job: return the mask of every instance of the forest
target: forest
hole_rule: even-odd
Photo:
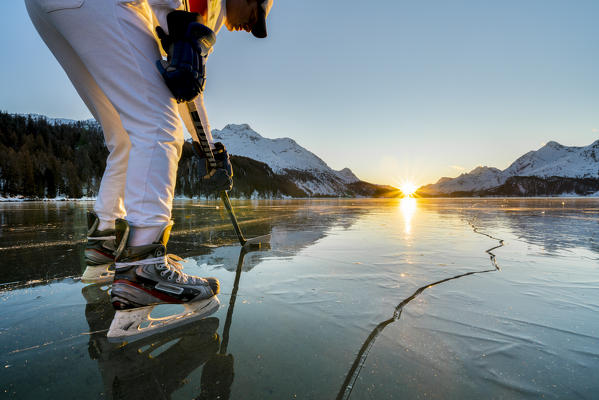
[[[102,175],[105,169],[108,153],[100,126],[94,122],[54,123],[42,117],[23,116],[0,112],[0,196],[7,197],[22,196],[29,199],[36,199],[61,197],[70,198],[93,197],[97,195]],[[235,185],[230,194],[234,197],[280,197],[284,196],[299,197],[307,195],[285,176],[274,174],[269,166],[261,162],[245,157],[231,156],[234,172]],[[213,197],[216,195],[204,189],[196,173],[198,161],[194,154],[190,143],[185,142],[179,165],[175,195]]]
[[[0,112],[0,195],[9,197],[21,195],[28,198],[54,198],[58,196],[77,198],[96,195],[105,166],[108,153],[104,141],[101,129],[97,126],[80,122],[72,124],[51,124],[46,119],[21,116]]]

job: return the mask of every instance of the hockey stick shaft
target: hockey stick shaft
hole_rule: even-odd
[[[216,168],[216,161],[209,142],[200,117],[197,110],[195,103],[192,101],[186,103],[194,128],[194,132],[190,132],[193,139],[193,145],[199,148],[207,157],[210,168]],[[226,191],[220,191],[220,197],[227,211],[241,246],[244,246],[247,242],[240,228],[228,195]]]

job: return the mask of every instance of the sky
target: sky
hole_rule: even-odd
[[[219,31],[214,53],[209,57],[205,100],[212,128],[221,128],[229,123],[247,123],[265,138],[290,137],[325,160],[334,169],[350,167],[359,178],[375,183],[398,185],[407,179],[421,185],[434,182],[443,176],[455,177],[482,164],[504,169],[519,156],[552,140],[571,146],[585,146],[599,139],[599,0],[507,0],[501,1],[479,0],[384,0],[373,2],[350,0],[275,0],[268,22],[269,36],[261,41],[244,32]],[[84,119],[92,117],[28,19],[23,1],[0,1],[0,43],[5,61],[0,64],[0,110],[16,113],[36,113],[59,118]]]

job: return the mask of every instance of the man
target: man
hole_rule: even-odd
[[[187,30],[171,17],[184,8],[196,12],[192,19],[217,32],[224,23],[230,31],[246,30],[258,37],[266,37],[266,18],[272,5],[272,0],[183,0],[143,0],[24,0],[33,24],[66,73],[94,117],[102,126],[109,154],[94,211],[88,217],[88,243],[86,247],[87,270],[82,280],[97,282],[112,280],[112,265],[116,258],[117,275],[122,274],[113,287],[113,305],[120,309],[140,307],[150,304],[194,301],[215,296],[219,287],[217,279],[190,276],[182,272],[176,256],[166,255],[166,246],[171,226],[171,211],[177,168],[183,145],[183,130],[176,100],[164,79],[168,78],[166,72],[157,68],[156,61],[163,58],[154,28],[159,25],[163,46],[171,28]],[[210,133],[201,94],[195,101],[206,130]],[[182,113],[189,130],[193,129],[187,114]],[[202,63],[208,53],[201,53]]]

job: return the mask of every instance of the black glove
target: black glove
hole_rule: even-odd
[[[199,165],[198,169],[201,179],[202,187],[206,187],[208,191],[218,192],[231,190],[233,186],[233,174],[232,167],[228,153],[224,145],[220,142],[214,143],[215,148],[213,152],[216,163],[216,168],[212,169],[209,165],[207,156],[202,152],[199,146],[193,146],[194,150],[199,158]]]
[[[208,54],[215,41],[215,34],[211,29],[198,22],[200,19],[199,14],[177,10],[167,14],[168,34],[160,27],[155,28],[163,48],[168,57],[167,61],[158,60],[156,64],[168,87],[171,91],[177,102],[186,102],[191,101],[203,91],[205,83],[205,61]]]

